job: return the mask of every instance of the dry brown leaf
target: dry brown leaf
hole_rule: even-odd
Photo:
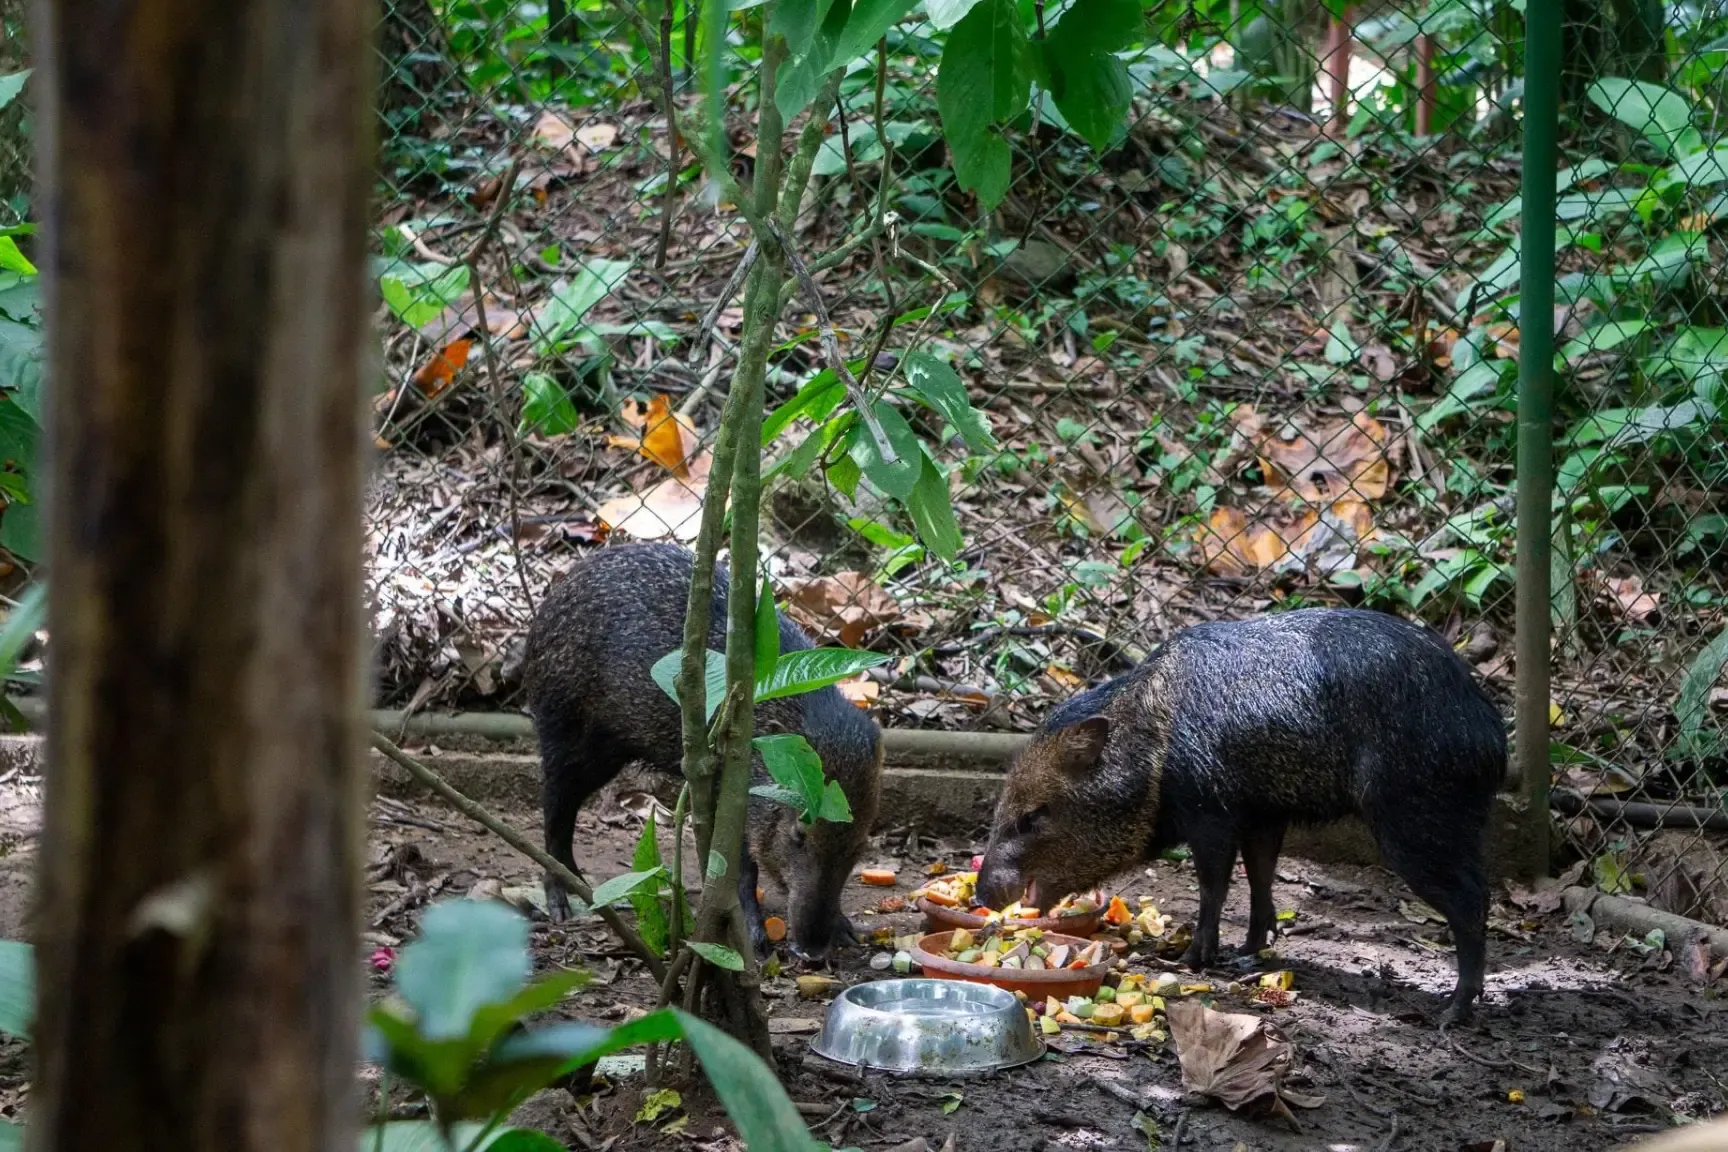
[[[1254,1104],[1293,1120],[1287,1104],[1313,1108],[1324,1102],[1324,1097],[1310,1097],[1287,1090],[1282,1083],[1290,1068],[1293,1056],[1292,1046],[1272,1022],[1253,1015],[1216,1012],[1191,997],[1170,1002],[1167,1012],[1171,1034],[1176,1045],[1185,1088],[1215,1098],[1234,1111]]]
[[[576,140],[592,152],[599,153],[611,147],[619,135],[618,126],[607,123],[590,123],[577,130],[574,134]]]
[[[854,571],[828,576],[787,581],[786,612],[801,625],[823,636],[836,639],[846,647],[859,647],[870,632],[901,620],[904,613],[896,600],[864,573]]]
[[[1637,623],[1646,623],[1659,611],[1659,594],[1645,590],[1640,576],[1633,575],[1625,577],[1604,579],[1603,584],[1607,599],[1619,609],[1624,620]]]
[[[575,128],[569,119],[550,109],[542,113],[535,125],[533,135],[535,142],[542,147],[551,151],[561,151],[567,148],[575,137]]]
[[[703,499],[708,483],[712,460],[711,453],[704,452],[688,462],[685,476],[669,475],[643,492],[627,494],[606,502],[597,510],[596,517],[608,532],[618,531],[640,540],[670,539],[687,543],[694,541],[698,535]]]
[[[457,371],[465,365],[471,344],[468,339],[454,340],[440,349],[414,374],[413,382],[427,399],[434,399],[451,385]]]
[[[1360,411],[1349,420],[1309,430],[1293,428],[1261,438],[1258,455],[1270,486],[1286,486],[1295,496],[1312,505],[1326,505],[1347,497],[1370,502],[1384,497],[1390,485],[1391,467],[1386,450],[1389,435],[1383,424]]]
[[[880,697],[881,683],[864,676],[853,679],[840,681],[835,685],[842,697],[859,708],[868,709]]]
[[[640,437],[607,436],[607,444],[632,449],[670,471],[675,478],[688,479],[691,464],[700,447],[700,439],[693,425],[687,418],[673,412],[665,395],[656,393],[645,406],[627,400],[619,413],[626,424],[641,430]]]
[[[1067,666],[1052,662],[1045,670],[1050,679],[1067,692],[1078,692],[1086,686],[1086,680]]]

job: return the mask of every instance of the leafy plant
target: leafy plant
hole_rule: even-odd
[[[541,1133],[507,1127],[506,1118],[523,1100],[571,1072],[613,1052],[651,1042],[683,1041],[693,1051],[748,1147],[766,1152],[811,1152],[815,1143],[773,1072],[752,1051],[714,1027],[676,1009],[664,1009],[613,1028],[566,1021],[526,1028],[529,1018],[554,1007],[587,979],[584,973],[564,970],[531,982],[527,922],[512,909],[498,903],[457,898],[431,905],[424,914],[420,936],[402,949],[397,963],[396,996],[370,1010],[365,1031],[365,1056],[424,1095],[432,1108],[432,1122],[383,1122],[363,1133],[358,1149],[394,1152],[424,1149],[446,1152],[562,1150],[564,1146]]]

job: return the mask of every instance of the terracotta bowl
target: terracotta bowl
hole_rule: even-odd
[[[1073,996],[1090,997],[1097,992],[1110,968],[1110,960],[1082,969],[1024,970],[993,968],[975,964],[963,964],[940,955],[945,949],[952,935],[950,930],[925,935],[912,951],[912,956],[926,976],[994,985],[1012,991],[1023,991],[1035,1001],[1051,996],[1061,1001]],[[1045,943],[1082,948],[1090,944],[1090,940],[1049,932],[1042,938]]]
[[[1058,917],[1043,917],[1031,920],[1015,918],[1002,921],[1009,928],[1037,928],[1046,932],[1087,938],[1098,932],[1103,922],[1104,907],[1090,911]],[[924,914],[927,933],[946,929],[963,928],[975,930],[984,928],[989,922],[986,918],[963,909],[936,904],[927,897],[920,897],[916,906]]]

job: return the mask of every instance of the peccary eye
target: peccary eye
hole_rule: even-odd
[[[805,844],[807,837],[806,832],[802,824],[795,824],[793,831],[793,840],[795,845],[801,847]]]
[[[1039,806],[1020,815],[1014,822],[1014,830],[1020,834],[1028,834],[1034,831],[1043,821],[1047,813],[1047,806]]]

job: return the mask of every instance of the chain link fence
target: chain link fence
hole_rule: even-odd
[[[1728,867],[1721,859],[1725,626],[1724,269],[1728,12],[1721,3],[1565,5],[1559,90],[1559,194],[1552,213],[1522,211],[1523,15],[1510,4],[1443,0],[1329,8],[1303,1],[1199,0],[1147,9],[1148,45],[1128,60],[1133,114],[1101,161],[1040,94],[1014,133],[1010,193],[986,216],[954,185],[933,95],[943,33],[914,12],[841,85],[807,199],[792,241],[830,266],[816,278],[846,355],[869,358],[879,384],[916,348],[950,361],[1000,445],[981,455],[935,423],[963,545],[953,565],[928,554],[917,524],[867,482],[846,493],[814,471],[781,468],[764,503],[764,548],[782,606],[824,640],[891,651],[898,659],[845,690],[893,727],[1023,732],[1054,702],[1127,666],[1179,626],[1311,604],[1361,604],[1426,620],[1456,645],[1511,716],[1514,658],[1520,244],[1556,250],[1550,735],[1553,805],[1567,849],[1600,887],[1728,925]],[[381,706],[519,709],[522,636],[541,594],[575,557],[611,538],[693,538],[712,438],[743,324],[735,274],[749,237],[670,129],[656,76],[670,83],[678,112],[697,103],[686,9],[488,0],[386,0],[380,38],[379,315],[384,361],[372,407],[380,454],[366,514]],[[770,369],[770,404],[783,403],[824,366],[817,319],[802,298],[787,311]],[[728,129],[740,178],[757,162],[740,83]],[[22,102],[0,122],[0,162],[29,143]],[[808,425],[791,419],[767,453],[795,459]]]

